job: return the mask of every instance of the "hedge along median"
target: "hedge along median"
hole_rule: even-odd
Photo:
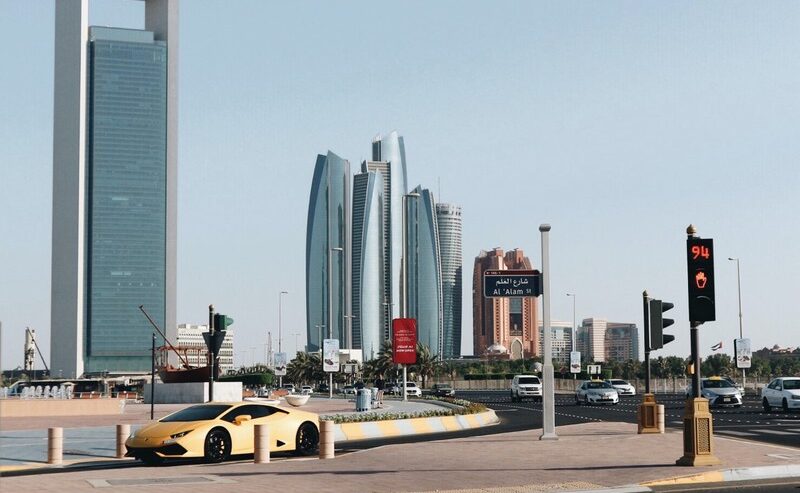
[[[442,404],[448,405],[450,409],[433,410],[411,413],[369,413],[354,415],[319,416],[321,420],[333,420],[335,424],[335,441],[345,441],[444,432],[449,432],[475,428],[495,424],[499,422],[495,412],[480,404],[456,400],[443,400]]]

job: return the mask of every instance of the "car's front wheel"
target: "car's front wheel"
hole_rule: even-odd
[[[227,431],[221,428],[215,428],[208,433],[205,441],[204,452],[204,456],[207,462],[214,463],[222,462],[229,458],[231,451],[231,439]]]
[[[296,446],[295,451],[296,455],[306,455],[306,456],[315,454],[319,448],[319,433],[317,428],[312,422],[304,422],[298,429],[296,436]]]
[[[765,396],[762,401],[762,405],[765,413],[769,413],[772,411],[772,407],[769,403],[768,399]]]
[[[784,413],[788,413],[789,411],[788,400],[785,398],[783,398],[782,403],[782,409]]]

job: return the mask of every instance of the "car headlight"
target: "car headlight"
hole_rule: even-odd
[[[192,431],[193,430],[188,430],[186,431],[170,435],[170,437],[171,439],[175,439],[180,438],[186,435]]]

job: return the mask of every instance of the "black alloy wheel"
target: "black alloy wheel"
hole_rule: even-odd
[[[783,398],[782,403],[782,409],[784,413],[788,413],[789,411],[788,400],[785,398]]]
[[[214,463],[219,463],[228,459],[231,452],[231,440],[229,434],[224,429],[216,428],[209,432],[205,440],[204,455],[207,462]]]
[[[772,407],[769,403],[766,397],[764,397],[762,403],[763,408],[765,413],[769,413],[772,411]]]
[[[317,453],[319,446],[319,432],[316,426],[310,422],[304,422],[299,428],[296,435],[296,443],[295,454],[308,456]]]

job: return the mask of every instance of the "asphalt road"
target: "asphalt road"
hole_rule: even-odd
[[[779,445],[800,447],[800,413],[763,412],[758,395],[745,396],[743,407],[737,408],[712,408],[714,433],[721,436],[741,438]],[[542,424],[542,405],[531,401],[511,402],[508,391],[458,391],[457,397],[483,403],[496,410],[502,421],[501,425],[490,428],[493,433],[525,429],[540,428]],[[641,396],[623,398],[618,405],[602,405],[596,406],[576,405],[574,396],[570,394],[557,394],[555,411],[556,415],[556,426],[593,421],[616,421],[636,423],[638,407],[641,402]],[[665,405],[665,426],[679,429],[683,427],[684,394],[657,394],[656,403]]]

